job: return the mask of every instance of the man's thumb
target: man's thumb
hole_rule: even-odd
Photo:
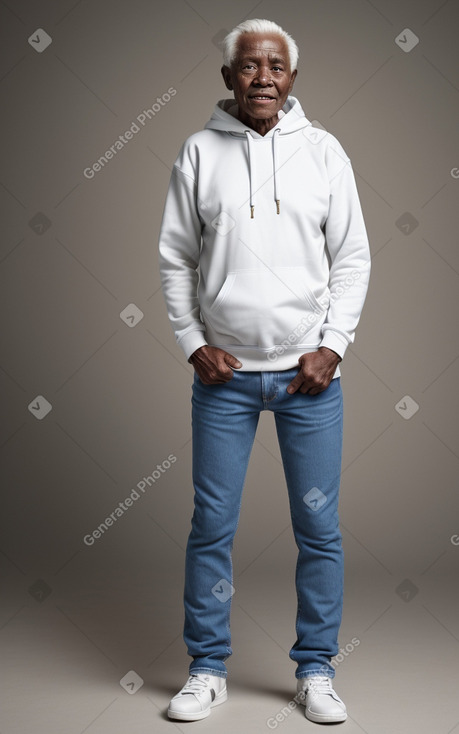
[[[226,363],[232,367],[237,369],[241,367],[242,367],[242,363],[236,358],[232,355],[228,353],[225,359]]]

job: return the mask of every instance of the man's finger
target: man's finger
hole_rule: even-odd
[[[287,391],[290,395],[297,391],[298,388],[302,385],[303,381],[303,377],[300,371],[287,387]]]

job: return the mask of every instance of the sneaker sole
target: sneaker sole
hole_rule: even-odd
[[[200,712],[190,713],[175,711],[169,707],[167,712],[169,718],[178,720],[191,721],[200,720],[209,716],[212,708],[227,701],[227,690],[226,688],[218,694],[209,707]]]
[[[327,715],[321,715],[312,713],[305,709],[305,715],[307,719],[315,723],[337,723],[344,722],[347,718],[347,713],[344,713],[333,716]]]

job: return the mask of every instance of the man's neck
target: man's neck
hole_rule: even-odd
[[[279,122],[279,118],[278,113],[271,118],[267,119],[261,119],[253,118],[247,115],[240,116],[238,111],[238,119],[244,124],[248,126],[254,130],[259,134],[263,136],[273,128]]]

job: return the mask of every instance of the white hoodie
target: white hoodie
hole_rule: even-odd
[[[368,239],[350,160],[335,136],[311,125],[296,98],[289,95],[277,125],[263,136],[236,119],[237,109],[234,99],[220,100],[204,130],[191,135],[182,146],[173,169],[164,210],[159,241],[161,282],[170,320],[187,360],[197,348],[207,344],[222,348],[242,361],[242,370],[284,370],[298,366],[298,357],[323,345],[342,356],[354,336],[367,291],[370,269],[370,257]]]

